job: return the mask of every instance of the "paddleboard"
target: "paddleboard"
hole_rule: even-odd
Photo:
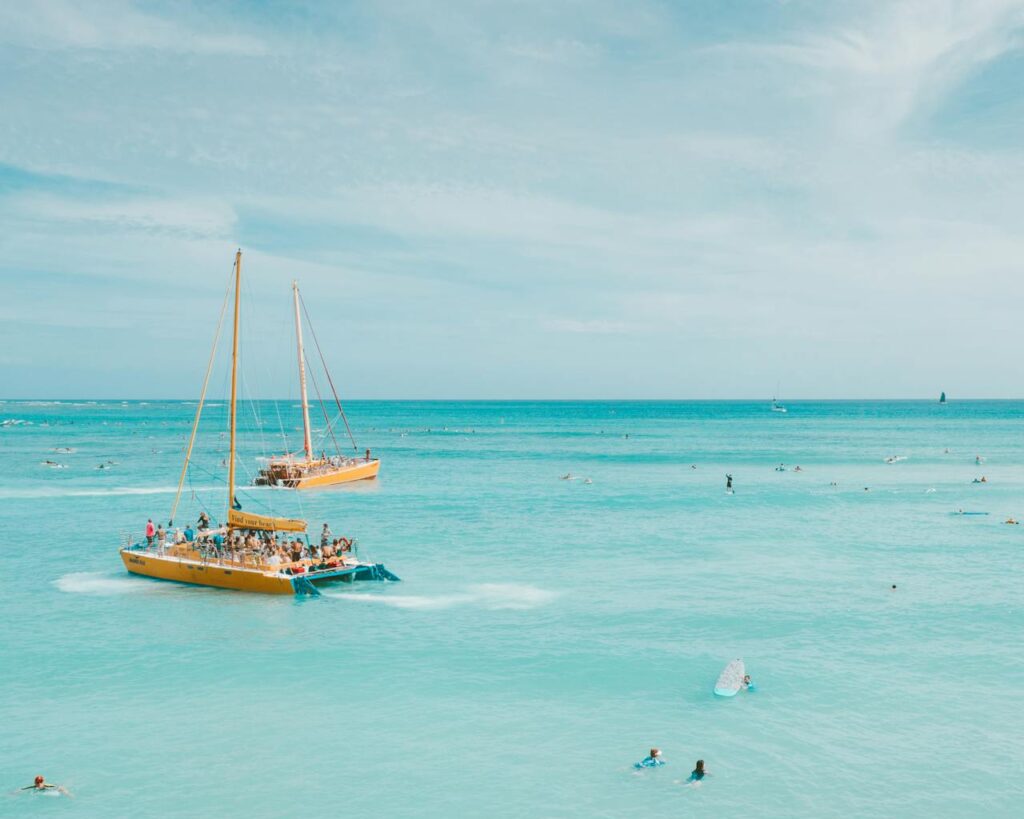
[[[742,688],[742,682],[745,675],[745,666],[742,659],[736,659],[731,662],[724,668],[715,685],[714,692],[717,696],[732,697]]]

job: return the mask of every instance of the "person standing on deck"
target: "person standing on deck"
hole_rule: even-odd
[[[331,544],[332,533],[327,523],[324,523],[320,539],[320,543],[321,549]]]
[[[147,545],[151,547],[153,543],[155,535],[155,527],[151,519],[148,519],[146,526],[145,533],[147,541]]]

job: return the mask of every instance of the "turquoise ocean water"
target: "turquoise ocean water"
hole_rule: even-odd
[[[121,533],[167,517],[194,405],[180,402],[7,402],[0,404],[0,417],[27,422],[0,428],[0,815],[97,816],[758,816],[1019,816],[1024,808],[1024,527],[1001,522],[1024,517],[1024,402],[793,402],[784,416],[763,402],[587,403],[361,402],[349,407],[360,441],[384,459],[379,482],[300,495],[267,489],[239,493],[247,510],[299,514],[357,537],[363,554],[384,561],[404,582],[339,588],[318,599],[277,598],[186,587],[130,577],[116,555]],[[202,501],[223,518],[223,404],[210,409],[180,520],[195,517]],[[248,404],[243,474],[300,422],[294,402]],[[724,664],[742,655],[760,690],[721,701],[710,692]],[[71,787],[74,800],[11,794],[38,773]],[[655,744],[669,765],[637,775],[630,766]],[[681,784],[699,757],[712,773],[698,788]],[[735,495],[724,493],[726,471],[735,476]]]

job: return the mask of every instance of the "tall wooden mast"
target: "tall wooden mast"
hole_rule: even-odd
[[[297,281],[293,280],[293,292],[299,374],[304,430],[304,450],[307,462],[312,460],[312,450],[308,400],[307,394],[306,373],[300,316],[299,295]]]
[[[235,469],[236,435],[237,372],[239,336],[239,310],[240,302],[241,250],[236,251],[235,270],[235,289],[234,312],[230,400],[230,432],[228,470],[228,518],[235,503]]]

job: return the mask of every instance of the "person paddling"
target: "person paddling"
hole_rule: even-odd
[[[48,783],[43,775],[37,775],[32,785],[21,788],[21,790],[46,791],[55,790],[70,797],[70,793],[62,786]]]

